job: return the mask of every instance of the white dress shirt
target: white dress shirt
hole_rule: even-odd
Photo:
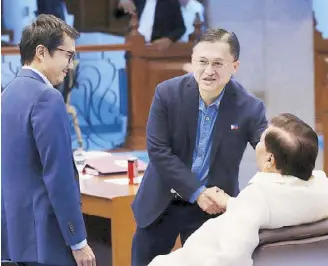
[[[180,41],[184,42],[188,42],[189,40],[189,35],[194,32],[194,24],[193,26],[196,17],[196,13],[199,13],[201,22],[204,22],[204,7],[201,3],[196,0],[190,0],[185,6],[181,6],[181,11],[186,29],[186,31],[182,37],[181,36]]]
[[[259,229],[263,228],[270,229],[303,224],[317,221],[328,217],[328,179],[323,171],[313,171],[313,177],[308,181],[304,181],[292,176],[283,176],[279,174],[267,173],[260,172],[255,175],[244,190],[235,198],[231,198],[228,203],[226,212],[222,215],[216,218],[211,219],[206,222],[193,234],[188,239],[183,247],[167,255],[158,256],[148,265],[151,266],[230,266],[249,266],[253,265],[252,256],[253,252],[259,243]]]
[[[145,6],[142,12],[139,23],[139,27],[138,30],[140,34],[144,36],[146,42],[150,42],[153,30],[153,26],[155,17],[155,12],[157,1],[158,0],[146,0]]]
[[[39,75],[49,87],[53,88],[53,86],[50,82],[46,76],[36,69],[29,66],[23,66],[22,69],[27,69],[31,70]],[[77,250],[82,248],[86,246],[87,245],[87,241],[85,238],[84,240],[77,244],[72,246],[71,247],[72,250]]]

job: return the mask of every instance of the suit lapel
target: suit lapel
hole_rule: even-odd
[[[222,136],[225,130],[229,129],[231,124],[234,112],[235,106],[234,102],[235,100],[235,89],[232,85],[231,80],[226,86],[225,92],[219,107],[219,112],[217,117],[215,123],[213,131],[213,136],[212,140],[213,140],[210,157],[210,168],[214,160],[215,156],[222,138]]]
[[[184,107],[185,117],[187,118],[188,124],[188,129],[190,144],[191,151],[193,151],[195,146],[197,129],[198,124],[199,108],[199,91],[197,83],[194,78],[195,77],[191,76],[188,85],[187,90],[184,90],[183,100],[187,102],[185,102]]]

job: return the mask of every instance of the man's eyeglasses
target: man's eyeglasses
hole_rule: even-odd
[[[211,62],[205,59],[193,59],[193,60],[198,66],[203,68],[207,68],[210,63],[211,65],[214,69],[222,69],[228,66],[229,64],[230,63],[225,63],[217,61]]]
[[[70,51],[60,48],[57,48],[55,49],[63,52],[65,52],[69,55],[68,59],[68,63],[71,63],[74,59],[76,54],[74,52]]]

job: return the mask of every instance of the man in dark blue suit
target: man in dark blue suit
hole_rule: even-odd
[[[119,6],[126,12],[130,14],[135,13],[137,14],[139,21],[139,31],[144,37],[146,42],[150,42],[159,50],[165,50],[169,48],[172,43],[180,39],[186,30],[181,11],[179,0],[119,0]],[[117,11],[117,15],[123,13]]]
[[[207,220],[220,214],[223,210],[217,192],[223,190],[231,196],[236,196],[239,191],[238,175],[240,163],[245,149],[248,143],[255,147],[267,125],[264,106],[261,100],[249,94],[232,76],[237,71],[239,64],[239,42],[235,34],[222,29],[210,29],[202,37],[193,49],[192,60],[193,73],[171,79],[159,84],[156,89],[147,124],[147,145],[150,162],[132,206],[136,221],[137,227],[133,241],[132,254],[133,266],[146,266],[156,255],[169,253],[174,245],[179,233],[183,244],[189,236]]]
[[[1,99],[1,132],[2,136],[1,153],[1,258],[31,266],[44,265],[72,265],[95,266],[95,257],[86,240],[86,231],[81,209],[78,175],[72,156],[69,122],[63,97],[53,86],[62,82],[69,69],[73,69],[73,59],[75,52],[75,40],[80,35],[77,31],[66,24],[61,20],[51,15],[40,15],[35,22],[25,28],[23,32],[20,47],[21,60],[23,68],[4,90]]]

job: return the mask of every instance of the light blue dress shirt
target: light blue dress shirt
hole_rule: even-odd
[[[196,141],[195,148],[193,154],[193,161],[191,170],[197,177],[201,181],[202,185],[192,196],[189,200],[192,204],[195,202],[200,194],[206,189],[206,185],[208,180],[207,176],[209,171],[210,157],[212,144],[213,134],[215,123],[219,110],[219,106],[224,94],[225,88],[213,103],[207,106],[201,97],[199,97],[199,114],[197,130]]]

